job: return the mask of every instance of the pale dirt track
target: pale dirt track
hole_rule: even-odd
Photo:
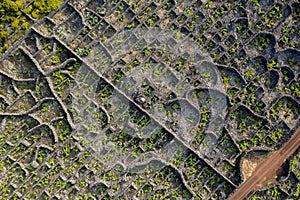
[[[300,128],[298,128],[294,136],[287,142],[282,146],[282,148],[275,152],[269,157],[258,165],[249,179],[248,179],[243,183],[240,186],[229,198],[229,200],[241,200],[245,199],[250,192],[256,189],[259,189],[261,185],[265,183],[269,180],[275,177],[276,175],[277,170],[283,165],[287,158],[291,156],[297,149],[300,145]]]

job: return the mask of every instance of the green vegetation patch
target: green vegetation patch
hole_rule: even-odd
[[[20,0],[3,0],[0,4],[0,22],[1,20],[0,29],[0,56],[18,39],[23,36],[33,22],[32,23],[32,19],[40,19],[52,11],[58,8],[64,0],[38,0],[32,1],[28,0],[24,1]]]

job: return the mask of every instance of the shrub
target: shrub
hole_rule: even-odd
[[[34,11],[32,13],[32,17],[35,18],[40,18],[44,16],[54,10],[58,8],[62,2],[64,0],[37,0],[33,3]]]

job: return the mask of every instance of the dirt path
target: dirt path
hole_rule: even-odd
[[[252,191],[260,188],[267,181],[275,177],[276,175],[277,170],[280,168],[287,158],[291,156],[297,149],[300,145],[300,128],[298,128],[295,135],[287,142],[284,144],[282,148],[275,152],[268,158],[264,161],[262,161],[260,165],[256,167],[251,177],[244,182],[240,186],[236,191],[235,193],[230,196],[229,200],[241,200],[246,198],[248,194]]]

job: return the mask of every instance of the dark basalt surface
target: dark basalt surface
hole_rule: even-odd
[[[300,57],[299,42],[300,4],[296,1],[200,1],[168,0],[138,1],[133,0],[95,1],[66,0],[61,7],[41,20],[35,21],[27,33],[2,55],[0,63],[0,199],[227,199],[244,180],[241,165],[243,159],[254,152],[272,152],[279,149],[292,135],[299,126],[300,98]],[[250,194],[248,199],[297,199],[300,191],[300,155],[298,150],[284,165],[282,174],[272,185]]]

